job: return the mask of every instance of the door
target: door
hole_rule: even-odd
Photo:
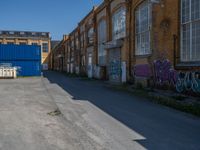
[[[110,49],[109,52],[109,81],[116,83],[121,83],[121,67],[120,48],[116,48],[118,49]]]
[[[92,65],[92,53],[88,53],[88,70],[87,68],[88,72],[88,77],[91,78],[92,78],[93,75],[92,74],[93,70],[91,69],[93,68]]]

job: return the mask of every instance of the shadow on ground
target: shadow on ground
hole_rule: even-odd
[[[144,147],[151,150],[195,150],[200,149],[200,145],[199,141],[200,137],[200,119],[190,115],[159,105],[155,104],[134,96],[128,93],[114,90],[107,88],[103,82],[99,81],[82,80],[81,78],[69,78],[64,75],[60,73],[48,71],[44,73],[44,77],[48,79],[51,83],[59,85],[62,88],[67,92],[74,97],[74,100],[87,100],[131,129],[145,137],[147,139],[136,141]]]

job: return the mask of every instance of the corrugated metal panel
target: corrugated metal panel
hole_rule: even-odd
[[[8,63],[12,64],[13,67],[19,67],[20,69],[18,72],[18,76],[41,76],[41,47],[36,45],[18,45],[0,44],[0,63]]]
[[[0,60],[13,60],[11,61],[16,60],[41,60],[41,47],[36,45],[20,45],[4,44],[0,44]]]
[[[13,67],[17,67],[19,68],[17,72],[18,72],[17,75],[18,76],[41,76],[41,62],[39,61],[29,60],[31,61],[0,61],[0,63],[8,63],[12,64]]]

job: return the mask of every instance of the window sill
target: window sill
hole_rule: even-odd
[[[144,58],[151,57],[152,54],[146,54],[142,55],[135,55],[136,58]]]
[[[178,67],[200,67],[200,62],[181,62],[176,65]]]

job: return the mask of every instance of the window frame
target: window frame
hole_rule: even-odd
[[[134,12],[135,20],[135,35],[134,33],[135,39],[135,56],[148,56],[152,54],[152,44],[151,46],[152,38],[151,40],[152,34],[151,36],[152,30],[152,3],[148,0],[146,0],[139,5],[138,6]],[[148,24],[147,22],[148,29],[144,30],[146,31],[137,31],[137,29],[138,28],[138,30],[142,30],[140,29],[140,25],[137,27],[137,20],[137,18],[139,22],[138,23],[139,24],[141,24],[141,19],[140,21],[141,14],[141,10],[143,7],[147,7],[148,9],[148,14],[147,18]],[[143,49],[142,51],[142,46],[141,48],[142,42],[142,36],[145,36],[145,34],[148,34],[148,41],[149,49]],[[140,37],[140,47],[138,47],[138,37]],[[137,13],[139,13],[139,17],[138,18]],[[145,43],[144,41],[143,45]],[[145,6],[146,5],[148,6]],[[147,44],[147,41],[146,42]]]
[[[188,20],[183,21],[183,1],[185,0],[181,0],[180,3],[180,38],[180,62],[185,63],[191,63],[200,62],[200,57],[195,59],[193,57],[195,49],[193,49],[193,37],[194,39],[193,30],[193,25],[197,24],[198,22],[200,26],[200,9],[199,12],[199,18],[197,19],[193,19],[192,16],[192,0],[188,0],[189,2]],[[183,35],[184,33],[183,29],[185,25],[186,29],[188,25],[189,30],[185,30],[185,32],[187,32],[189,31],[189,39],[185,39],[185,43],[184,42],[183,44],[184,39]],[[185,44],[187,45],[184,52],[183,46]],[[186,43],[189,41],[189,51],[187,47],[188,46]],[[187,36],[186,34],[186,38],[188,38]],[[189,56],[185,56],[188,55],[189,53]],[[196,41],[196,38],[195,39]]]
[[[106,51],[104,43],[106,42],[107,38],[107,26],[106,19],[101,19],[98,23],[97,30],[98,34],[97,34],[98,36],[97,41],[98,57],[98,64],[100,65],[104,65],[102,66],[106,65]],[[101,62],[100,57],[102,57],[102,61]],[[104,34],[103,32],[99,32],[101,31],[104,30]]]
[[[127,13],[127,9],[124,5],[122,6],[121,6],[112,13],[112,19],[111,17],[112,23],[112,40],[116,40],[126,37],[126,30],[127,24],[126,26]],[[122,16],[123,10],[125,14],[124,17],[125,17],[124,24],[123,26],[121,23],[121,26],[120,24],[121,28],[116,30],[115,32],[115,21],[122,22],[122,20],[119,21],[119,19],[115,20],[115,18],[118,14],[118,16]],[[123,27],[125,28],[122,28]]]
[[[87,41],[88,45],[92,45],[94,42],[94,28],[92,25],[87,31]]]
[[[42,45],[42,52],[45,53],[49,53],[49,46],[48,42],[43,42]],[[48,45],[47,46],[47,51],[44,51],[44,44]]]

